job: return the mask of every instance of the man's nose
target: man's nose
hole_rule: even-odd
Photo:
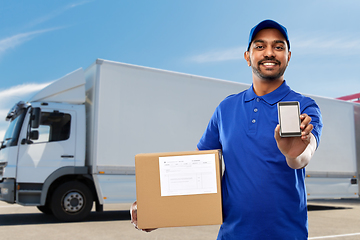
[[[267,46],[264,52],[264,57],[270,57],[268,58],[272,57],[275,57],[275,53],[274,49],[270,46],[268,48]]]

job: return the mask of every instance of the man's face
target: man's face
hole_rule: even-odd
[[[285,38],[279,30],[270,28],[268,29],[264,29],[258,32],[254,38],[250,46],[249,51],[245,52],[244,56],[246,61],[248,62],[248,65],[252,67],[253,73],[257,77],[263,80],[271,81],[276,80],[283,80],[283,75],[285,71],[291,56],[291,52],[288,50],[288,46]]]

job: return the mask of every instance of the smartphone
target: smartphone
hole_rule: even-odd
[[[300,126],[301,122],[300,117],[300,107],[299,102],[295,101],[291,101],[293,102],[280,102],[277,104],[278,110],[278,116],[280,127],[280,136],[283,137],[297,137],[301,136],[301,131]]]

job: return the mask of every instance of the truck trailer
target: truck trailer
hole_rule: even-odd
[[[96,211],[101,211],[104,204],[133,202],[136,198],[135,179],[135,155],[139,153],[186,151],[194,150],[213,112],[222,99],[230,94],[240,92],[250,85],[143,67],[97,59],[97,61],[85,70],[79,69],[54,82],[34,95],[29,101],[16,103],[5,118],[10,122],[1,146],[0,157],[0,200],[27,206],[37,206],[41,212],[53,214],[62,221],[76,221],[84,219],[90,212],[95,201]]]
[[[306,168],[306,184],[308,199],[349,198],[359,198],[359,190],[360,156],[360,103],[350,102],[321,97],[310,96],[316,101],[320,108],[323,119],[323,130],[319,146],[309,164]]]
[[[0,150],[0,200],[27,206],[35,206],[44,213],[53,215],[63,221],[78,221],[84,219],[90,212],[95,202],[95,211],[102,211],[104,204],[119,203],[132,203],[136,199],[134,159],[136,154],[143,153],[190,151],[194,150],[216,107],[226,96],[248,89],[251,85],[155,69],[99,59],[86,69],[79,69],[59,79],[38,92],[29,101],[16,103],[5,118],[10,122]],[[320,146],[307,168],[306,181],[308,198],[326,198],[359,197],[360,145],[360,104],[346,102],[334,99],[311,96],[319,105],[323,115],[324,128]]]

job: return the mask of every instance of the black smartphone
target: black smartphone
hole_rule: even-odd
[[[301,136],[301,131],[300,126],[301,122],[300,115],[300,106],[299,102],[295,101],[290,101],[292,102],[280,102],[277,104],[278,110],[278,116],[280,127],[280,136],[283,137],[297,137]]]

